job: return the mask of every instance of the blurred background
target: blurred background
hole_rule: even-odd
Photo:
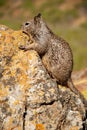
[[[87,67],[87,0],[48,0],[0,0],[0,24],[2,24],[6,25],[11,28],[15,30],[19,30],[23,22],[32,18],[38,13],[42,13],[43,17],[44,18],[46,22],[53,31],[56,34],[62,37],[67,41],[68,41],[72,49],[74,57],[74,70],[78,70],[83,69]]]

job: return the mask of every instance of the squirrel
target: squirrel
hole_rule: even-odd
[[[26,51],[32,49],[36,51],[38,53],[42,60],[43,65],[44,65],[48,72],[52,77],[54,79],[56,79],[57,83],[61,85],[65,85],[70,88],[70,90],[80,97],[82,100],[86,108],[87,108],[87,102],[83,95],[76,89],[72,81],[71,76],[72,71],[73,67],[73,58],[72,51],[69,45],[64,39],[60,37],[55,35],[47,25],[42,18],[41,14],[39,12],[39,14],[32,19],[32,20],[25,22],[22,26],[22,31],[28,35],[31,34],[32,38],[36,41],[34,43],[23,46],[20,46],[20,49],[22,49]]]

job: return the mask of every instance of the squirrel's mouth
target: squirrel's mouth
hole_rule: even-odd
[[[29,36],[28,32],[24,30],[21,31],[28,36]]]
[[[22,29],[22,33],[26,34],[28,36],[30,37],[30,35],[34,38],[36,36],[35,31],[30,31],[30,32],[28,30]],[[28,33],[29,32],[29,33]]]
[[[22,33],[23,33],[30,37],[29,33],[27,31],[23,30],[22,29]]]

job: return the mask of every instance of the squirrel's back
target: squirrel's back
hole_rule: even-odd
[[[62,38],[58,37],[55,34],[52,39],[50,39],[49,49],[48,49],[47,53],[43,56],[42,60],[44,64],[53,77],[57,79],[57,81],[61,84],[65,84],[71,75],[72,70],[73,66],[73,59],[72,52],[70,48],[68,43],[64,40]]]

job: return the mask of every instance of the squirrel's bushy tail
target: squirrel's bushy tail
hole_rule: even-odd
[[[87,112],[87,101],[84,97],[80,92],[74,85],[71,78],[69,78],[67,82],[67,87],[69,87],[72,92],[73,92],[80,97],[85,107],[85,108]]]

